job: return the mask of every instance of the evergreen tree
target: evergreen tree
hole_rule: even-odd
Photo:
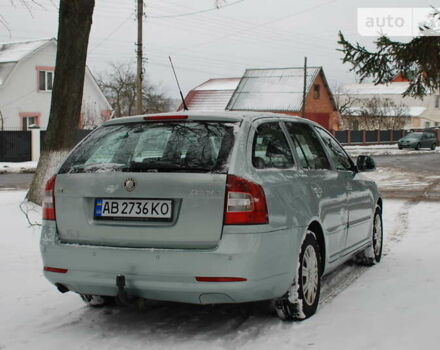
[[[420,27],[421,36],[416,37],[405,43],[392,40],[386,36],[381,36],[375,41],[376,51],[370,51],[357,42],[353,44],[346,40],[343,34],[339,31],[339,39],[338,43],[343,47],[339,50],[344,54],[343,63],[350,63],[352,66],[351,71],[353,71],[359,76],[361,81],[370,77],[375,84],[381,84],[390,82],[393,78],[400,74],[404,75],[410,82],[408,89],[404,92],[404,96],[422,97],[426,95],[437,91],[440,87],[440,34],[436,28],[429,24],[425,24]],[[431,15],[433,20],[440,21],[440,12],[435,9]]]

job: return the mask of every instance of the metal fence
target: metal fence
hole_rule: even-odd
[[[32,156],[31,141],[31,131],[0,131],[0,162],[17,162],[30,161]]]
[[[399,139],[406,135],[410,131],[401,129],[402,130],[348,130],[334,131],[333,133],[337,140],[343,144],[347,145],[352,144],[386,144],[395,143]]]
[[[9,131],[0,131],[0,162],[23,162],[32,160],[32,131]],[[76,143],[80,141],[92,131],[90,130],[77,130]],[[46,131],[40,131],[40,142],[38,143],[41,151],[43,148]]]

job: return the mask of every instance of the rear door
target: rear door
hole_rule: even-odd
[[[217,245],[222,233],[225,190],[229,155],[234,143],[234,132],[238,125],[233,123],[188,121],[184,122],[153,122],[113,125],[101,128],[83,142],[68,158],[57,176],[55,201],[58,229],[62,242],[127,247],[196,248],[211,248]]]
[[[251,141],[251,162],[259,183],[263,186],[267,202],[269,213],[269,223],[273,229],[285,228],[295,226],[299,226],[297,218],[304,215],[298,212],[298,203],[304,198],[303,193],[304,189],[296,167],[294,163],[294,159],[285,134],[278,120],[270,120],[264,119],[258,121],[254,124],[255,128]]]

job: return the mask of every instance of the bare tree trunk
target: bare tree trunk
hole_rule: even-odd
[[[59,10],[59,20],[57,52],[55,73],[48,128],[45,138],[43,151],[40,158],[34,178],[27,196],[30,201],[41,204],[44,186],[48,178],[53,175],[59,165],[75,144],[76,131],[79,123],[82,100],[88,43],[95,0],[61,0]]]

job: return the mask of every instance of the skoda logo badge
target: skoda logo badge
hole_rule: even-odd
[[[129,178],[125,180],[124,185],[125,189],[129,192],[131,192],[135,189],[136,185],[135,179]]]

